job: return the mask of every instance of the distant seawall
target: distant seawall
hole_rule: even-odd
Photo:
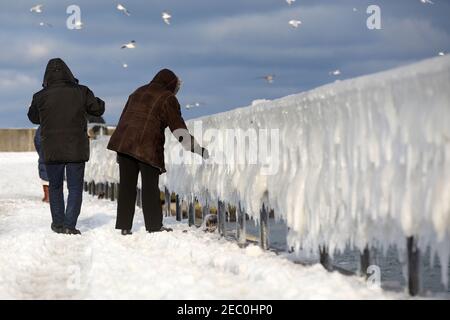
[[[35,151],[34,142],[33,142],[36,129],[0,129],[0,152],[26,152]]]
[[[35,151],[34,143],[34,139],[36,128],[27,128],[21,129],[15,128],[1,129],[0,127],[0,152],[30,152]],[[110,135],[115,131],[115,127],[108,127],[104,135]],[[89,136],[94,137],[95,135],[93,131],[92,125],[89,129]]]

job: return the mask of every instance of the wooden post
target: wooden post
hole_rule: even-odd
[[[364,250],[360,255],[360,275],[367,278],[368,276],[367,271],[370,265],[370,251],[368,246],[366,246]]]
[[[164,191],[165,197],[165,202],[166,206],[165,215],[167,217],[171,216],[171,212],[170,208],[171,202],[171,195],[167,188],[165,188],[165,193]]]
[[[217,211],[218,217],[218,228],[220,236],[224,237],[226,234],[225,227],[226,229],[225,205],[225,203],[224,202],[219,200],[218,203],[218,213]]]
[[[268,250],[269,248],[269,240],[268,233],[269,235],[268,222],[268,211],[264,203],[260,212],[260,245],[263,250]]]
[[[330,257],[328,251],[328,247],[326,246],[319,246],[320,260],[320,262],[324,268],[328,271],[332,271],[332,265]]]
[[[417,238],[412,237],[408,237],[407,240],[408,267],[408,286],[409,292],[411,296],[417,296],[420,292],[420,251],[417,245]]]
[[[238,244],[241,248],[245,246],[247,241],[246,236],[246,215],[244,211],[241,206],[241,204],[239,201],[237,208],[236,207],[237,213],[236,211],[237,217],[237,238]]]
[[[179,196],[177,193],[176,198],[176,219],[177,221],[181,221],[182,219],[181,214],[182,214],[180,205]]]
[[[188,221],[189,227],[194,226],[195,224],[195,197],[194,199],[193,195],[188,203]]]

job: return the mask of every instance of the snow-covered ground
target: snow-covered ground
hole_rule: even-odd
[[[57,235],[50,231],[50,214],[48,205],[41,203],[41,187],[37,172],[37,156],[33,153],[0,153],[0,298],[7,299],[71,299],[75,298],[90,299],[112,298],[125,299],[331,299],[391,299],[406,298],[406,295],[388,292],[368,287],[363,280],[325,271],[320,265],[306,266],[295,264],[280,256],[262,251],[254,245],[241,250],[233,243],[222,240],[215,234],[207,234],[197,229],[190,229],[183,223],[178,223],[172,219],[166,219],[164,223],[176,229],[173,233],[147,234],[143,227],[142,214],[137,210],[133,237],[122,237],[114,228],[116,203],[85,196],[78,227],[83,231],[82,237]]]

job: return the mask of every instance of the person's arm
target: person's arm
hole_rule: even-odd
[[[181,114],[180,106],[178,101],[175,96],[170,96],[166,101],[164,106],[167,116],[167,123],[169,128],[174,135],[181,144],[187,150],[200,155],[205,158],[208,158],[208,153],[206,149],[201,147],[193,136],[189,132],[187,128],[186,124]]]
[[[34,94],[31,105],[28,112],[28,117],[30,121],[34,124],[40,124],[39,109],[38,110],[37,96],[35,95]]]
[[[91,115],[96,116],[98,117],[103,115],[105,111],[105,102],[99,98],[95,97],[93,93],[90,89],[86,87],[87,92],[86,93],[86,112]]]

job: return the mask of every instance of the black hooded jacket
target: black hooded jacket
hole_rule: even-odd
[[[97,116],[103,115],[105,108],[105,103],[100,99],[95,97],[91,90],[85,86],[79,85],[77,80],[63,60],[57,58],[49,61],[45,72],[43,84],[43,89],[34,95],[31,106],[28,112],[28,117],[32,123],[41,125],[41,140],[45,163],[76,162],[85,162],[89,160],[89,140],[87,130],[87,119],[88,115]]]

